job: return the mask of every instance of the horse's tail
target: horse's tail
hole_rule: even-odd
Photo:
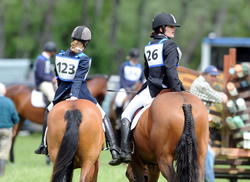
[[[61,182],[65,176],[65,175],[70,176],[72,176],[73,170],[73,162],[75,154],[78,148],[79,134],[79,127],[81,122],[82,116],[81,112],[77,109],[75,110],[69,110],[65,113],[64,117],[67,122],[66,130],[60,146],[54,166],[52,178],[51,182]]]
[[[191,104],[183,104],[183,109],[185,118],[184,125],[183,133],[179,142],[176,149],[176,156],[177,176],[178,182],[197,182],[198,180],[198,173],[197,152],[197,147],[195,134],[194,129],[194,122],[192,112],[192,108]]]

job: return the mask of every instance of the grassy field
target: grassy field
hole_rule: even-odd
[[[33,152],[38,145],[40,140],[40,135],[34,134],[30,136],[19,136],[17,140],[15,153],[16,157],[16,164],[8,164],[6,170],[5,176],[0,178],[0,182],[48,182],[50,178],[52,167],[45,164],[45,157],[41,155],[35,155]],[[118,167],[112,167],[107,164],[111,156],[108,151],[103,151],[101,155],[100,164],[100,168],[98,178],[98,182],[124,182],[128,181],[125,176],[126,165],[116,166]],[[79,182],[79,170],[75,170],[73,182]],[[227,182],[227,180],[216,180],[216,182]],[[167,181],[161,177],[159,182]],[[240,182],[248,182],[243,180]]]

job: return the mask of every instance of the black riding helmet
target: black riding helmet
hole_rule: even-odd
[[[47,42],[44,46],[44,51],[51,52],[56,52],[57,51],[56,44],[54,42],[51,41]]]
[[[176,23],[176,19],[175,18],[172,14],[166,13],[162,13],[157,15],[156,15],[153,20],[152,23],[152,28],[153,30],[161,26],[169,26],[180,27],[180,25]]]
[[[134,48],[130,50],[129,53],[129,57],[132,58],[139,58],[140,54],[139,55],[139,50],[135,48]]]
[[[76,27],[75,27],[71,35],[71,37],[73,40],[86,41],[90,41],[91,39],[91,32],[89,28],[85,26],[78,26]]]

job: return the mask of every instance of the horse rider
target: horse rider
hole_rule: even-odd
[[[202,100],[208,109],[211,105],[211,103],[226,103],[228,99],[227,95],[225,93],[215,90],[211,85],[217,80],[217,76],[219,73],[218,69],[214,66],[213,65],[209,65],[202,73],[202,74],[193,81],[192,86],[191,84],[190,92],[195,95]],[[211,148],[210,144],[208,147],[208,151],[206,155],[205,166],[205,181],[208,182],[213,182],[215,181],[214,170],[214,161],[215,155]]]
[[[43,52],[37,57],[34,66],[35,64],[35,81],[36,89],[37,89],[44,93],[44,94],[47,98],[49,102],[52,102],[54,98],[55,93],[53,85],[53,83],[56,83],[56,79],[53,70],[52,70],[50,61],[51,57],[55,55],[56,53],[56,44],[53,42],[49,41],[44,45]]]
[[[116,95],[115,100],[116,112],[117,116],[120,116],[122,112],[125,105],[124,105],[128,96],[128,92],[133,91],[136,89],[137,84],[142,84],[143,80],[143,70],[142,65],[138,63],[139,56],[139,50],[134,48],[135,49],[131,49],[128,56],[128,60],[121,64],[119,72],[120,80],[120,88]]]
[[[4,84],[0,83],[0,177],[4,175],[5,165],[7,164],[9,152],[10,152],[12,142],[12,138],[16,135],[17,128],[17,124],[19,121],[19,117],[14,104],[9,98],[5,97],[6,92],[6,88]]]
[[[105,134],[108,145],[109,143],[112,159],[109,163],[111,165],[115,165],[119,162],[120,158],[119,154],[121,149],[118,147],[116,139],[109,119],[103,110],[97,102],[95,98],[93,98],[89,91],[87,87],[86,79],[91,65],[91,58],[83,53],[91,39],[91,32],[89,28],[85,26],[76,26],[71,35],[72,40],[70,48],[64,52],[62,51],[56,55],[55,65],[56,63],[56,73],[58,80],[58,89],[56,90],[55,97],[53,101],[54,105],[63,100],[67,99],[69,100],[86,99],[96,104],[100,110],[102,114],[103,118],[103,122],[105,129]],[[41,153],[45,147],[42,138],[42,143],[39,149],[44,148],[36,153]],[[47,121],[43,124],[47,126]]]
[[[176,27],[181,27],[176,22],[175,18],[172,14],[166,13],[161,13],[154,17],[152,24],[152,29],[153,31],[151,35],[152,40],[145,46],[144,51],[145,66],[144,73],[147,81],[142,88],[127,106],[122,114],[121,127],[121,161],[127,163],[131,161],[131,157],[130,138],[131,138],[130,123],[133,115],[135,111],[141,107],[146,105],[152,102],[153,98],[157,96],[163,89],[167,88],[173,91],[177,92],[184,91],[182,84],[178,77],[177,68],[179,61],[181,57],[181,52],[176,43],[172,40],[175,35],[175,31]]]

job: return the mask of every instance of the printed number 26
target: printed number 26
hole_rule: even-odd
[[[149,49],[146,53],[148,54],[148,59],[147,57],[148,61],[149,61],[153,60],[151,59],[155,60],[159,57],[158,56],[157,50],[159,49],[156,49],[151,52]]]

